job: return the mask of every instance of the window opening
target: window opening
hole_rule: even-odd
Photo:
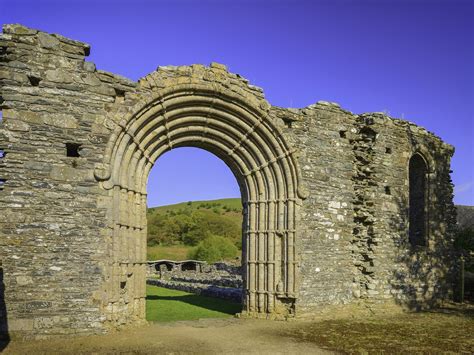
[[[115,92],[115,102],[123,102],[125,97],[125,91],[120,89],[114,88]]]
[[[410,243],[414,246],[425,246],[427,237],[427,227],[426,229],[427,221],[426,205],[427,191],[427,166],[424,159],[418,154],[414,154],[410,160],[409,165],[409,237]]]
[[[81,146],[80,144],[72,143],[66,143],[66,153],[67,157],[80,157],[80,150]]]
[[[41,78],[34,76],[28,76],[29,81],[32,86],[38,86],[41,81]]]

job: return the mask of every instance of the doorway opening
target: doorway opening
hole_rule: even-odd
[[[243,212],[240,188],[232,171],[221,159],[203,149],[190,147],[184,147],[169,151],[159,158],[150,172],[147,185],[147,283],[146,316],[148,321],[170,321],[228,317],[242,311],[242,239]]]

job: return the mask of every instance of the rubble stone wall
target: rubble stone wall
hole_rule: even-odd
[[[179,268],[172,268],[170,271],[165,265],[161,265],[159,272],[154,268],[153,273],[150,269],[147,278],[147,284],[159,286],[207,296],[225,299],[240,303],[242,300],[242,289],[243,287],[241,267],[228,263],[221,262],[210,265],[204,264],[199,266],[198,270],[186,270],[184,271]]]
[[[419,126],[378,113],[357,115],[324,101],[298,110],[272,106],[264,99],[263,92],[221,64],[162,67],[136,82],[96,69],[93,63],[85,61],[90,49],[88,44],[16,25],[5,25],[0,40],[0,152],[0,253],[4,282],[2,301],[7,306],[1,329],[25,337],[43,337],[61,334],[101,333],[110,329],[145,322],[146,235],[146,179],[155,160],[167,150],[182,146],[195,146],[206,149],[223,159],[234,172],[241,188],[244,206],[243,267],[244,291],[243,312],[256,316],[297,316],[328,305],[355,302],[394,302],[414,308],[426,307],[447,296],[453,275],[450,257],[455,216],[450,175],[450,159],[455,149]],[[409,161],[414,154],[420,154],[427,164],[426,209],[426,246],[414,246],[409,243]]]

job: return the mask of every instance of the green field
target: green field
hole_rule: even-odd
[[[147,260],[159,260],[163,259],[179,261],[188,259],[188,254],[192,247],[184,245],[178,245],[164,246],[157,245],[153,246],[147,246]]]
[[[195,320],[203,318],[224,318],[231,317],[241,311],[241,304],[214,298],[196,295],[176,290],[172,290],[155,286],[147,285],[146,314],[147,321],[170,322],[170,321],[191,320]]]

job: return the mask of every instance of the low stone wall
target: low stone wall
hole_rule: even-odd
[[[211,285],[222,287],[226,287],[237,288],[241,289],[243,286],[242,278],[239,276],[235,276],[229,275],[224,277],[220,276],[202,274],[194,273],[195,274],[179,275],[173,276],[170,281],[182,282],[187,283],[195,283]]]
[[[230,275],[237,275],[240,277],[242,274],[242,266],[240,265],[236,265],[224,262],[219,262],[214,264],[210,266],[214,268],[215,268],[216,271],[223,271],[229,274]]]
[[[214,297],[228,300],[236,302],[242,302],[242,288],[222,287],[194,282],[182,282],[148,278],[147,280],[147,284],[152,285],[173,289],[179,290],[196,294],[210,297]]]
[[[211,297],[215,297],[240,302],[242,301],[242,295],[243,283],[241,273],[241,267],[236,265],[221,262],[210,265],[203,265],[197,270],[186,270],[184,271],[180,268],[173,268],[169,270],[166,268],[161,268],[153,274],[149,274],[147,280],[148,284],[179,290]]]

